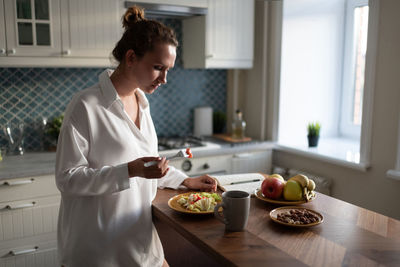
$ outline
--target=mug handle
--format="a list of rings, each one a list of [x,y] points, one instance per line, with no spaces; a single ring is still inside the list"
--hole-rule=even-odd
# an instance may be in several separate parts
[[[225,224],[225,220],[223,216],[219,213],[219,209],[220,207],[224,208],[224,204],[222,203],[217,204],[214,208],[214,214],[216,218]]]

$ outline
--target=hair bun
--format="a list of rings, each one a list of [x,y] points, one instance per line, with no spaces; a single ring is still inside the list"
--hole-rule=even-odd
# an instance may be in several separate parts
[[[123,27],[124,27],[126,31],[131,25],[140,21],[145,20],[144,11],[144,9],[137,6],[132,6],[131,8],[130,6],[123,17]]]

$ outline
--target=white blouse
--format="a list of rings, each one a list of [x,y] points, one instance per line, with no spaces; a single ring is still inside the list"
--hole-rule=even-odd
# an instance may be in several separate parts
[[[146,156],[158,156],[157,136],[150,114],[148,101],[143,91],[138,89],[140,130],[133,122],[124,110],[123,105],[109,77],[113,71],[106,70],[99,77],[99,83],[76,94],[67,107],[57,146],[56,167],[56,183],[62,195],[58,224],[58,241],[59,263],[65,267],[76,266],[161,266],[164,258],[162,246],[155,228],[152,222],[151,203],[156,194],[157,186],[177,188],[187,176],[171,166],[166,176],[160,179],[148,179],[137,177],[129,178],[127,162]]]

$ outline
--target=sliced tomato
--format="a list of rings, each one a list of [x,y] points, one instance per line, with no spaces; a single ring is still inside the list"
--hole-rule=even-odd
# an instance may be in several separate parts
[[[187,154],[189,158],[193,158],[193,154],[191,152],[190,148],[187,148],[186,150],[186,154]]]

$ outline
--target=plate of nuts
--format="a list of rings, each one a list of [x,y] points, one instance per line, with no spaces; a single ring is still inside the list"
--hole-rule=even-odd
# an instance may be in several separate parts
[[[281,207],[275,209],[270,212],[270,216],[273,221],[287,226],[300,227],[308,227],[317,225],[322,223],[324,219],[322,214],[311,209],[295,206],[288,206],[286,207]]]

